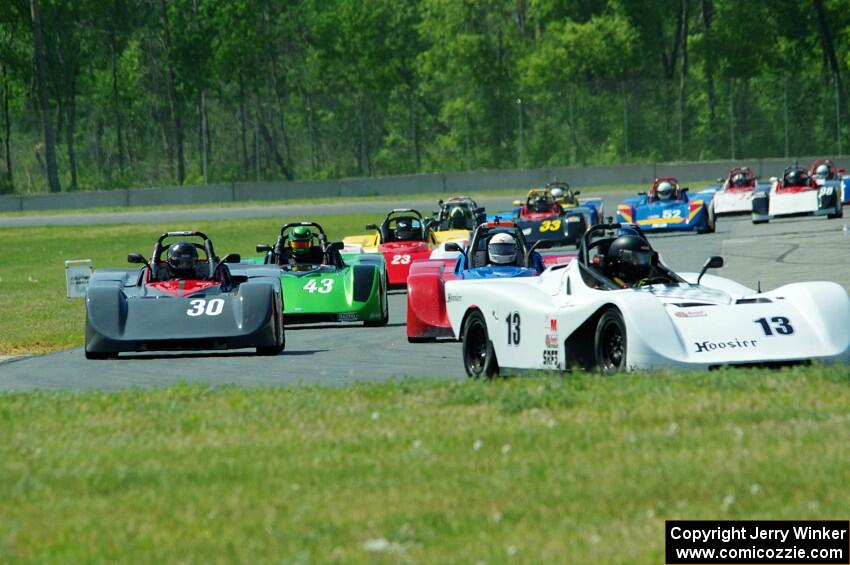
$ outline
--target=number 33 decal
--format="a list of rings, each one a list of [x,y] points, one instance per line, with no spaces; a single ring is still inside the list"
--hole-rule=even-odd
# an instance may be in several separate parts
[[[186,311],[187,316],[195,317],[203,315],[214,316],[220,315],[222,313],[224,306],[224,300],[220,298],[208,300],[202,299],[195,299],[190,301],[191,308]]]
[[[542,222],[542,223],[539,229],[540,232],[553,231],[557,231],[561,226],[561,220],[546,220]]]

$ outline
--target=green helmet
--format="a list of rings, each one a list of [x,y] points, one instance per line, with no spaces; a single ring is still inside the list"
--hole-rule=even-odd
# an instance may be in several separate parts
[[[293,254],[298,255],[303,255],[309,253],[312,243],[313,232],[308,227],[304,226],[297,226],[289,233],[290,244]]]
[[[452,229],[464,229],[467,227],[466,222],[466,218],[463,210],[460,206],[456,206],[451,210],[450,215],[450,225]]]

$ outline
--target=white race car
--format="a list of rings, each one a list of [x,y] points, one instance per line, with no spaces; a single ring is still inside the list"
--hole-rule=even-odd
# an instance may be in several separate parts
[[[781,179],[772,178],[769,187],[757,187],[752,196],[752,220],[754,224],[765,223],[778,216],[808,215],[825,216],[830,219],[843,217],[842,200],[842,192],[837,183],[821,185],[809,173],[805,168],[796,165],[786,168]]]
[[[758,179],[749,167],[735,167],[729,171],[725,179],[717,178],[721,184],[711,188],[717,188],[713,200],[715,215],[719,216],[728,214],[751,213],[752,209],[752,199],[754,191],[758,184]]]
[[[722,257],[711,257],[701,272],[677,274],[665,266],[637,226],[631,224],[597,224],[584,234],[577,260],[547,268],[539,277],[475,280],[448,280],[445,285],[447,311],[454,335],[461,336],[464,365],[470,377],[493,376],[502,368],[567,370],[572,367],[599,368],[605,372],[658,368],[708,369],[730,365],[787,365],[813,360],[845,362],[850,358],[850,299],[842,286],[828,282],[794,283],[761,293],[719,276],[705,275],[706,269],[722,267]],[[620,277],[629,272],[645,275],[638,283],[627,287]]]

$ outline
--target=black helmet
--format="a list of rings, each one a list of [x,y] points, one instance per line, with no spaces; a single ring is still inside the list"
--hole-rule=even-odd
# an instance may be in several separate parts
[[[199,256],[196,248],[194,244],[189,242],[176,242],[169,246],[167,253],[167,262],[174,276],[183,278],[187,278],[195,276],[195,271]]]
[[[654,252],[648,242],[641,237],[634,235],[622,235],[610,244],[607,255],[607,267],[609,275],[618,277],[626,283],[633,284],[648,276],[652,267]]]
[[[533,203],[533,207],[536,212],[544,212],[548,211],[549,207],[549,202],[547,198],[543,195],[539,195],[534,198]]]
[[[808,175],[804,169],[797,167],[786,172],[783,183],[786,186],[801,186],[805,185],[808,179]]]
[[[410,240],[414,239],[414,228],[410,219],[400,219],[396,222],[395,229],[395,238],[400,241]]]
[[[459,206],[455,206],[450,213],[449,220],[449,224],[452,229],[468,229],[466,217],[463,209]]]

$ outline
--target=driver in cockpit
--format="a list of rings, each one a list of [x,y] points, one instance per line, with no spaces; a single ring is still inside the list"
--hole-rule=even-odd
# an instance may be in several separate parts
[[[653,270],[653,265],[655,261],[655,253],[645,239],[635,235],[622,235],[611,243],[606,256],[605,269],[605,275],[622,288],[635,288],[641,286],[646,282]]]

